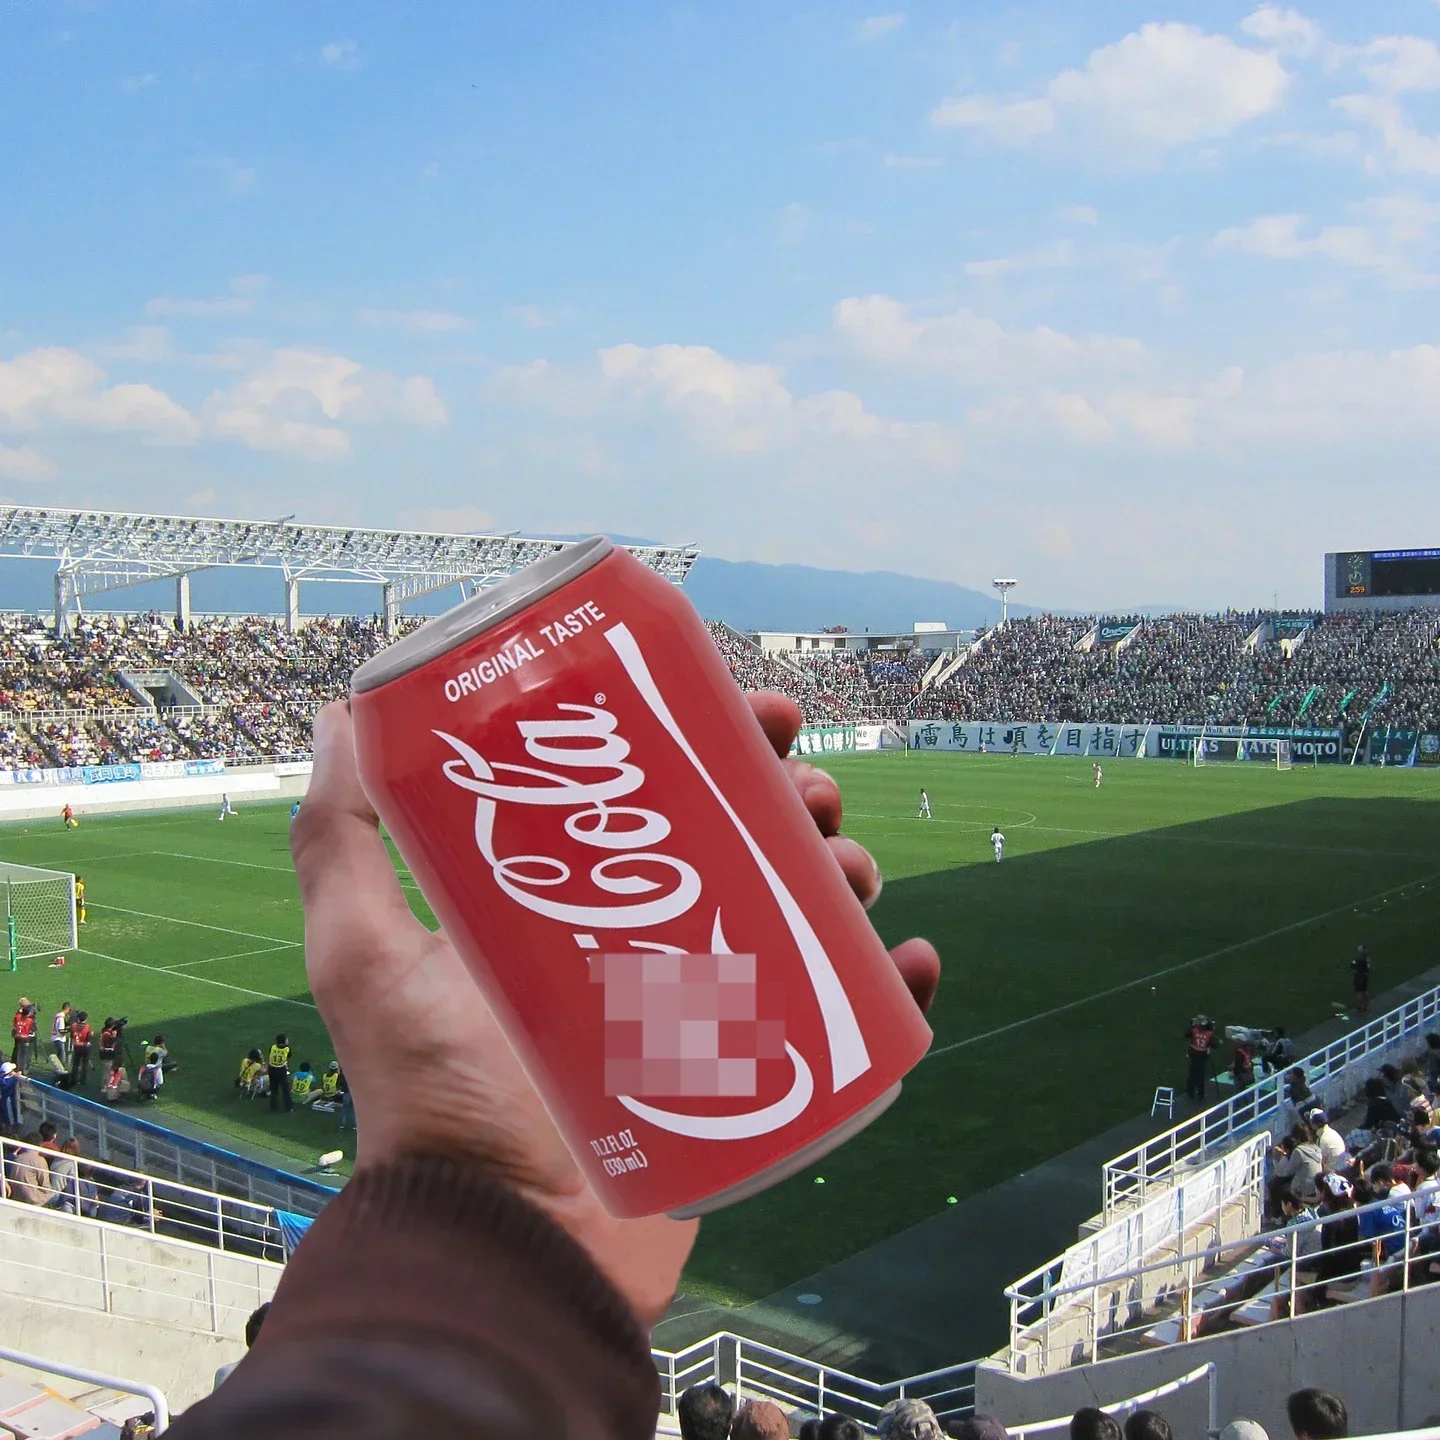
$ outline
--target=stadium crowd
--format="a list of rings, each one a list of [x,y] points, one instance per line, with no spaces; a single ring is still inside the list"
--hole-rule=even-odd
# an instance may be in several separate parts
[[[1007,1440],[1010,1434],[1000,1420],[978,1413],[942,1423],[932,1407],[923,1399],[899,1398],[887,1402],[876,1417],[872,1432],[855,1419],[837,1411],[819,1417],[800,1410],[788,1412],[772,1400],[750,1399],[738,1405],[729,1390],[713,1382],[691,1386],[678,1398],[676,1410],[681,1440],[838,1440],[861,1440],[871,1432],[882,1440]],[[1153,1409],[1134,1409],[1122,1421],[1096,1406],[1077,1410],[1068,1427],[1069,1440],[1174,1440],[1175,1432],[1163,1414]],[[1294,1440],[1342,1440],[1349,1435],[1349,1415],[1343,1399],[1327,1390],[1308,1388],[1291,1393],[1285,1406]],[[1219,1440],[1271,1440],[1263,1426],[1252,1420],[1238,1418],[1219,1431]]]
[[[720,623],[708,626],[716,645],[743,689],[779,689],[798,701],[809,724],[916,719],[1287,724],[1355,729],[1361,722],[1418,730],[1440,730],[1440,612],[1423,610],[1368,616],[1290,615],[1280,636],[1261,612],[1109,618],[1044,615],[1017,617],[979,636],[965,659],[939,683],[924,684],[943,657],[922,647],[765,653],[753,640]],[[289,759],[309,754],[311,715],[320,704],[344,694],[352,671],[387,643],[377,619],[311,618],[293,634],[274,618],[204,617],[182,634],[168,616],[84,616],[72,636],[56,638],[37,617],[0,616],[0,768],[21,768],[215,757]],[[189,693],[198,705],[151,704],[146,688],[156,674],[171,677],[170,699]]]

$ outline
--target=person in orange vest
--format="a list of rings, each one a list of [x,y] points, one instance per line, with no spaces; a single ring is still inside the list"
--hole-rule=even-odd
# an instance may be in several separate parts
[[[72,1082],[75,1087],[81,1087],[88,1078],[94,1035],[93,1028],[88,1020],[88,1012],[82,1011],[76,1013],[71,1023]]]
[[[1193,1018],[1190,1026],[1185,1033],[1188,1054],[1187,1095],[1193,1101],[1203,1104],[1212,1055],[1217,1039],[1214,1022],[1206,1016],[1200,1015]]]
[[[21,997],[12,1022],[12,1061],[23,1075],[27,1073],[34,1059],[37,1031],[37,1006],[26,997]]]

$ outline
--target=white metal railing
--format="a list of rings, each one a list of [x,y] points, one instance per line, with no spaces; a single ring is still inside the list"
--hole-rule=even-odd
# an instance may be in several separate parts
[[[1191,1385],[1204,1380],[1207,1384],[1207,1434],[1212,1437],[1218,1435],[1218,1366],[1212,1361],[1174,1380],[1146,1392],[1120,1401],[1107,1403],[1102,1408],[1113,1417],[1120,1419],[1170,1396]],[[1024,1440],[1028,1437],[1063,1430],[1068,1432],[1072,1415],[1044,1421],[1007,1427],[1011,1440]]]
[[[58,1213],[10,1200],[0,1200],[0,1291],[191,1332],[237,1338],[255,1307],[272,1296],[285,1267],[265,1259],[228,1254],[185,1240],[149,1234],[141,1229]]]
[[[283,1240],[273,1208],[96,1161],[76,1156],[74,1173],[59,1181],[50,1173],[38,1173],[32,1182],[54,1197],[44,1206],[34,1207],[79,1216],[89,1204],[97,1208],[99,1218],[134,1226],[138,1218],[141,1229],[247,1255],[283,1260]],[[0,1137],[0,1153],[6,1178],[14,1185],[21,1169],[35,1170],[34,1162],[20,1163],[21,1151],[36,1153],[45,1164],[62,1157],[62,1153]],[[126,1199],[111,1198],[122,1191]]]
[[[1167,1309],[1176,1323],[1173,1337],[1150,1334],[1149,1340],[1156,1345],[1187,1343],[1205,1333],[1207,1315],[1225,1321],[1244,1306],[1250,1326],[1285,1322],[1322,1305],[1407,1291],[1430,1280],[1429,1265],[1440,1267],[1440,1223],[1434,1214],[1417,1215],[1417,1208],[1433,1201],[1434,1195],[1409,1195],[1383,1199],[1288,1225],[1285,1229],[1178,1251],[1175,1255],[1132,1267],[1108,1279],[1056,1284],[1034,1300],[1050,1313],[1099,1309],[1101,1289],[1109,1287],[1130,1297],[1117,1309],[1131,1312],[1110,1333],[1153,1327]],[[1042,1335],[1037,1356],[1040,1373],[1095,1361],[1100,1353],[1088,1334],[1080,1342],[1067,1332],[1053,1348]],[[1021,1357],[1012,1347],[1005,1358],[1011,1371],[1028,1373],[1031,1347]],[[1368,1216],[1384,1223],[1372,1237],[1361,1234]],[[1154,1291],[1145,1299],[1148,1279]]]
[[[84,1382],[102,1388],[135,1395],[148,1400],[152,1407],[155,1434],[163,1433],[168,1427],[170,1419],[168,1401],[160,1390],[143,1382],[133,1381],[31,1355],[21,1351],[0,1347],[0,1358],[38,1372]]]
[[[315,1217],[336,1192],[331,1188],[189,1138],[56,1087],[30,1082],[23,1087],[22,1096],[27,1125],[49,1119],[67,1133],[75,1136],[106,1164],[191,1187],[227,1199],[244,1200],[255,1206]]]
[[[1222,1243],[1224,1218],[1242,1210],[1248,1234],[1258,1229],[1263,1215],[1266,1159],[1270,1143],[1269,1133],[1253,1138],[1137,1209],[1130,1211],[1004,1289],[1010,1304],[1010,1346],[1013,1353],[1038,1336],[1043,1351],[1051,1331],[1063,1324],[1068,1335],[1078,1326],[1089,1358],[1097,1358],[1100,1339],[1127,1323],[1128,1302],[1102,1303],[1102,1298],[1125,1288],[1125,1281],[1157,1253],[1168,1252],[1167,1266],[1177,1264],[1188,1234],[1203,1229],[1212,1232],[1215,1244]]]
[[[1143,1200],[1151,1190],[1171,1184],[1178,1172],[1216,1148],[1249,1134],[1289,1108],[1282,1095],[1285,1071],[1264,1077],[1251,1086],[1108,1162],[1104,1168],[1104,1215],[1108,1220],[1122,1206]],[[1319,1104],[1338,1109],[1350,1101],[1389,1053],[1429,1028],[1440,1028],[1440,988],[1436,986],[1294,1063],[1306,1072]]]
[[[970,1413],[973,1406],[976,1362],[967,1362],[894,1381],[876,1382],[729,1332],[718,1332],[679,1351],[651,1350],[661,1380],[662,1416],[674,1416],[678,1398],[689,1386],[705,1383],[727,1384],[741,1399],[762,1398],[812,1414],[843,1413],[871,1426],[886,1402],[898,1398],[924,1399],[942,1419]],[[678,1433],[662,1426],[660,1433]]]

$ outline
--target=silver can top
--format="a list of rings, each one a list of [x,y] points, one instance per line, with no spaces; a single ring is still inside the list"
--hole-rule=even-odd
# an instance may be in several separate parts
[[[432,620],[390,645],[357,668],[351,679],[351,693],[373,690],[429,663],[479,634],[504,622],[529,605],[562,587],[607,557],[615,547],[602,535],[572,545],[523,569]]]

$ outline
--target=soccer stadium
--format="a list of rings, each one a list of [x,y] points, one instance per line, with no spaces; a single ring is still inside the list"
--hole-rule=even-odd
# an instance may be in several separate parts
[[[1381,1318],[1439,1275],[1424,1196],[1437,1186],[1429,1109],[1440,1064],[1440,990],[1430,945],[1440,914],[1434,835],[1440,766],[1440,594],[1408,583],[1440,567],[1375,555],[1327,557],[1328,605],[1321,612],[1015,616],[967,636],[826,634],[819,649],[709,621],[708,636],[743,691],[783,691],[804,718],[791,752],[839,781],[847,834],[871,850],[887,881],[870,917],[888,945],[923,933],[944,957],[930,1048],[892,1109],[837,1151],[760,1194],[707,1217],[674,1301],[652,1338],[669,1415],[693,1383],[873,1426],[894,1399],[922,1400],[952,1426],[977,1409],[1032,1422],[1098,1395],[1203,1421],[1291,1352],[1287,1327],[1349,1325],[1349,1305]],[[312,719],[363,663],[418,625],[399,598],[477,593],[568,545],[514,537],[446,536],[13,508],[0,510],[0,544],[10,556],[55,557],[54,611],[3,616],[4,731],[0,794],[15,1017],[7,1088],[7,1294],[30,1328],[57,1335],[47,1291],[167,1330],[186,1366],[225,1350],[278,1281],[288,1253],[351,1172],[357,1114],[306,977],[304,925],[288,838],[310,781]],[[301,569],[355,572],[381,587],[374,619],[307,614],[298,581],[279,616],[193,613],[187,578],[199,563]],[[86,607],[158,578],[174,587],[167,612]],[[695,549],[659,546],[633,553],[682,592]],[[285,1036],[289,1110],[267,1088],[276,1036]],[[435,924],[413,875],[389,852],[414,914]],[[50,1160],[36,1132],[78,1141]]]
[[[1440,4],[1243,0],[865,4],[34,0],[0,7],[0,896],[0,1440],[1163,1440],[1440,1440]]]

